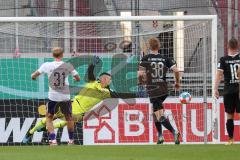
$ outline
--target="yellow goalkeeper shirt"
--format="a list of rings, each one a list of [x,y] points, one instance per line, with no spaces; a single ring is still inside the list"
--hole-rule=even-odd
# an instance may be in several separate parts
[[[72,103],[72,113],[75,114],[81,114],[87,112],[98,103],[107,98],[110,98],[110,91],[106,88],[104,88],[102,87],[100,82],[98,81],[93,81],[88,83],[87,83],[84,88],[82,88],[78,94],[78,95],[75,96]]]

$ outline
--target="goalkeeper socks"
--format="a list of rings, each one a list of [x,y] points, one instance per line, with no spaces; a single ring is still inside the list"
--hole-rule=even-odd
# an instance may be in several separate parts
[[[229,138],[233,139],[231,138],[233,138],[234,128],[234,123],[233,119],[228,119],[226,123],[226,126]]]
[[[159,121],[155,122],[155,125],[158,132],[158,137],[162,137],[162,126],[161,122],[157,122]]]
[[[36,124],[29,132],[31,134],[32,134],[39,129],[45,127],[46,125],[46,118],[44,118]]]
[[[167,118],[163,116],[161,116],[160,119],[160,121],[163,126],[174,134],[175,131]]]
[[[73,131],[68,131],[70,141],[71,140],[73,140],[74,134],[73,136]]]
[[[55,133],[51,133],[49,134],[50,140],[55,140],[56,138],[56,137]]]

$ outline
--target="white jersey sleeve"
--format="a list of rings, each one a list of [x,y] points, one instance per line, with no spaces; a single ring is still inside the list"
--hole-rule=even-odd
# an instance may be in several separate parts
[[[76,71],[71,63],[68,63],[70,72],[72,76],[74,76],[78,75],[78,72]]]
[[[38,70],[38,71],[40,74],[44,73],[48,73],[48,68],[49,70],[48,64],[50,63],[47,62],[45,63],[43,63]]]
[[[78,75],[78,72],[74,69],[75,70],[71,71],[71,75],[74,76]]]

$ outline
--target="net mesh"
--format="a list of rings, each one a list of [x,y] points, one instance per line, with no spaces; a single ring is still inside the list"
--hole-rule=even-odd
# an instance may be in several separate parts
[[[152,118],[152,108],[145,92],[145,86],[138,84],[137,74],[138,64],[142,56],[149,53],[147,41],[151,37],[155,37],[159,38],[161,45],[160,53],[176,61],[181,73],[182,80],[181,81],[182,87],[180,92],[174,90],[174,82],[173,73],[169,72],[167,75],[167,81],[169,81],[169,96],[165,102],[165,113],[174,128],[180,132],[182,136],[181,140],[187,143],[194,142],[203,142],[204,118],[203,96],[205,91],[207,96],[211,96],[211,34],[211,26],[209,21],[134,21],[121,22],[114,21],[110,22],[40,22],[36,23],[32,22],[20,23],[0,23],[0,96],[1,100],[0,115],[0,143],[3,145],[14,144],[18,144],[22,145],[22,141],[28,130],[44,117],[39,114],[38,107],[47,103],[48,82],[46,76],[40,76],[37,81],[32,81],[30,77],[31,73],[37,69],[42,63],[53,60],[51,56],[51,49],[56,46],[64,48],[64,61],[72,62],[82,78],[81,82],[77,84],[70,79],[70,85],[73,89],[71,96],[73,98],[86,83],[85,78],[88,64],[92,63],[94,56],[98,56],[102,62],[102,66],[97,66],[99,72],[95,73],[97,77],[101,72],[108,72],[112,74],[112,80],[111,89],[117,92],[128,93],[132,93],[139,92],[142,98],[133,101],[129,100],[107,100],[99,103],[91,110],[85,114],[83,122],[76,123],[74,135],[75,143],[82,144],[106,144],[155,143],[157,140],[157,133]],[[34,144],[43,144],[48,140],[47,136],[47,132],[35,132],[31,141]],[[190,104],[185,105],[180,104],[178,100],[179,93],[183,91],[189,92],[193,98]],[[58,141],[64,144],[68,139],[66,126],[64,129],[56,130]],[[212,141],[211,136],[211,104],[208,105],[208,141]],[[164,130],[163,134],[167,142],[173,142],[173,137],[170,132]],[[204,83],[204,76],[206,72],[207,83]],[[203,89],[206,84],[206,90]]]

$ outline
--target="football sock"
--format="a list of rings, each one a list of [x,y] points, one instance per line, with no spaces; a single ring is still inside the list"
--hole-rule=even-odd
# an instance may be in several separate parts
[[[161,137],[162,135],[162,126],[161,122],[157,122],[159,121],[155,122],[155,125],[158,132],[158,137]]]
[[[50,140],[55,140],[56,138],[56,137],[55,133],[51,133],[49,134]]]
[[[228,119],[226,123],[226,126],[229,138],[233,138],[234,128],[234,123],[233,119]]]
[[[74,136],[73,132],[74,131],[68,131],[70,141],[71,139],[72,141]]]
[[[167,118],[163,116],[161,116],[160,119],[160,121],[163,126],[174,134],[175,131]]]
[[[155,123],[155,126],[158,132],[158,137],[161,137],[162,135],[162,126],[161,122],[157,119],[155,112],[153,115],[153,119]]]

